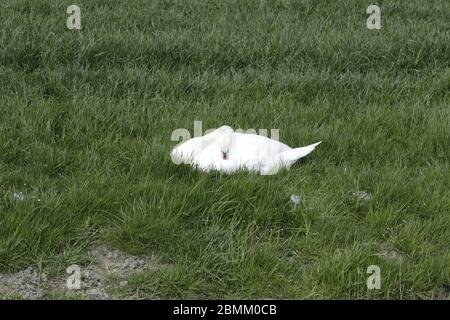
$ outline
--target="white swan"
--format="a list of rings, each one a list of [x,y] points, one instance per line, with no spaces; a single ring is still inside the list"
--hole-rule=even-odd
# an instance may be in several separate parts
[[[235,132],[230,126],[223,126],[208,134],[203,136],[190,139],[173,149],[171,153],[172,160],[177,164],[182,163],[189,164],[202,170],[207,172],[213,170],[229,173],[232,173],[242,169],[259,173],[263,175],[269,175],[276,174],[280,169],[285,168],[289,169],[296,161],[312,152],[320,142],[304,147],[296,148],[292,148],[278,141],[262,136],[254,134],[247,134]]]

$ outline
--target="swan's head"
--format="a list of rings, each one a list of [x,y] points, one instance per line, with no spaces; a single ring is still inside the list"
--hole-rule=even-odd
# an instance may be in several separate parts
[[[220,149],[222,153],[223,159],[226,160],[228,159],[228,153],[230,148],[231,142],[232,134],[234,130],[231,127],[227,126],[222,126],[216,130],[216,136],[215,138],[216,142]]]

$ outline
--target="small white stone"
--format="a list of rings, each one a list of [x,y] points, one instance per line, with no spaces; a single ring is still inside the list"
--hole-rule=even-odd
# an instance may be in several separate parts
[[[291,202],[293,202],[295,204],[299,204],[301,200],[301,196],[300,195],[296,195],[292,194],[290,197]]]
[[[124,287],[127,286],[128,282],[129,281],[124,280],[126,281],[120,281],[120,284],[119,282],[120,287]]]
[[[14,192],[13,195],[14,200],[19,201],[23,201],[25,200],[25,196],[24,196],[23,192]]]
[[[371,194],[367,192],[363,191],[357,191],[353,193],[354,196],[360,199],[365,201],[366,202],[370,201],[373,198]]]

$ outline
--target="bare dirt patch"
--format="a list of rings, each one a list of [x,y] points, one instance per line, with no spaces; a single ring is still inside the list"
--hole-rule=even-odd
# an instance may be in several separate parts
[[[38,299],[42,294],[42,285],[48,280],[47,275],[42,273],[40,274],[35,270],[30,267],[23,270],[14,273],[6,274],[0,274],[0,293],[1,295],[22,297],[26,299]]]
[[[49,297],[49,292],[58,293],[58,296],[71,296],[83,299],[103,300],[116,298],[108,293],[110,289],[124,287],[128,284],[127,279],[130,275],[148,270],[157,270],[168,266],[159,263],[159,258],[155,255],[137,256],[131,255],[119,250],[109,248],[105,246],[100,246],[90,249],[89,254],[94,262],[87,266],[80,266],[81,276],[81,287],[75,290],[67,288],[66,281],[70,275],[65,273],[57,276],[51,277],[30,267],[14,273],[0,273],[0,297],[13,297],[36,300],[39,299],[45,299]]]

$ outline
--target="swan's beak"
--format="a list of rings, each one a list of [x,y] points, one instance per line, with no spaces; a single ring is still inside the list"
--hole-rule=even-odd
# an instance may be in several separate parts
[[[222,151],[223,157],[223,159],[226,160],[228,159],[227,153],[223,152]]]

